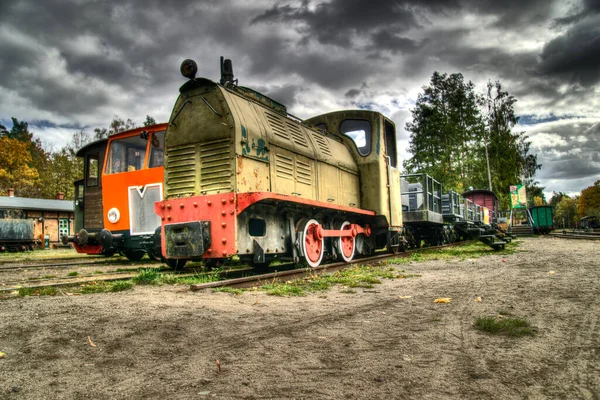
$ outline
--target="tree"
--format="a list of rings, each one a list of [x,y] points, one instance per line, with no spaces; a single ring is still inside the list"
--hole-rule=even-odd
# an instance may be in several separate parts
[[[575,227],[577,222],[579,219],[577,215],[577,208],[578,198],[571,198],[565,195],[560,201],[557,205],[554,212],[554,218],[558,226],[562,228],[570,228]]]
[[[478,143],[482,140],[483,125],[477,104],[477,99],[472,82],[465,83],[462,74],[458,73],[449,75],[435,72],[431,79],[430,86],[423,87],[423,93],[419,95],[415,108],[411,110],[414,120],[406,124],[406,129],[411,132],[409,149],[413,156],[404,162],[405,169],[411,173],[427,173],[433,176],[447,188],[462,191],[473,184],[473,180],[481,181],[484,176],[479,168],[480,160],[480,151]]]
[[[108,128],[98,128],[94,129],[94,139],[103,139],[118,133],[135,128],[136,126],[135,122],[130,119],[124,120],[116,115],[115,115]]]
[[[536,206],[548,204],[547,203],[544,192],[545,187],[540,187],[536,185],[539,182],[534,182],[534,185],[526,187],[526,192],[528,196],[528,206]],[[538,199],[536,204],[536,198]]]
[[[486,127],[485,134],[488,150],[493,189],[499,198],[502,208],[508,208],[510,199],[507,189],[509,186],[520,182],[527,185],[533,185],[536,171],[540,169],[541,165],[537,164],[537,156],[529,153],[531,143],[523,132],[513,133],[512,129],[519,122],[513,107],[517,100],[502,89],[501,83],[497,80],[493,85],[490,80],[487,85],[487,92],[481,102],[486,111]]]
[[[562,199],[563,198],[568,198],[570,197],[563,192],[553,192],[548,204],[554,209],[555,209],[558,204]]]
[[[581,217],[587,216],[587,215],[600,217],[600,180],[594,181],[594,185],[588,187],[582,191],[579,198],[578,209],[578,215]]]
[[[0,138],[0,191],[4,196],[9,188],[14,188],[18,196],[22,197],[24,192],[32,188],[39,186],[39,178],[38,171],[30,166],[31,158],[31,154],[29,153],[28,144],[2,135]]]
[[[152,117],[148,115],[147,115],[143,125],[145,127],[156,124],[156,120]]]

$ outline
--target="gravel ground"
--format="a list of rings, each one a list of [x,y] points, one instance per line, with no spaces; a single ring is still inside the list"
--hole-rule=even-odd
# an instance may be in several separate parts
[[[0,357],[0,399],[199,399],[206,398],[239,399],[391,399],[441,399],[445,398],[488,399],[596,399],[600,398],[599,277],[600,243],[596,242],[548,238],[522,238],[516,254],[497,254],[472,260],[430,261],[397,267],[421,276],[415,278],[387,280],[373,288],[347,293],[341,288],[302,297],[277,298],[254,290],[240,295],[211,292],[192,292],[182,286],[142,287],[119,293],[73,296],[11,298],[0,302]],[[530,321],[536,332],[533,336],[509,337],[481,333],[472,327],[475,317],[507,314]],[[447,304],[433,302],[440,297],[452,298]]]

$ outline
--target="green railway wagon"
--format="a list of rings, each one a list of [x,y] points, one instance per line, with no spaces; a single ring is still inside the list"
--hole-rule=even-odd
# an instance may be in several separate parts
[[[535,233],[542,234],[546,234],[554,229],[553,214],[553,209],[549,206],[545,205],[543,206],[536,206],[529,209],[531,216],[533,220],[533,229]]]

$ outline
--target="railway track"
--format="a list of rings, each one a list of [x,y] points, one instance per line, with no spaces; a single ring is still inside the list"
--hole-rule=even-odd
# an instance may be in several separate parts
[[[282,264],[272,268],[278,270],[273,272],[258,274],[251,268],[245,268],[225,269],[221,274],[226,278],[212,282],[190,285],[190,290],[194,291],[213,288],[224,287],[240,288],[257,286],[265,282],[272,282],[292,280],[312,275],[319,275],[339,271],[357,264],[371,263],[393,258],[400,258],[409,257],[414,253],[426,250],[432,250],[466,244],[470,242],[461,242],[452,244],[415,249],[395,254],[386,253],[364,258],[355,259],[348,263],[344,262],[338,262],[321,265],[315,268],[295,268],[294,264]],[[37,289],[52,287],[64,287],[88,284],[94,282],[106,282],[131,279],[137,275],[138,271],[133,272],[115,272],[98,275],[93,275],[57,278],[50,278],[43,282],[39,280],[32,284],[31,280],[27,281],[22,280],[2,283],[0,287],[0,292],[9,292],[19,290],[20,288]],[[177,273],[177,277],[187,277],[214,274],[214,271],[192,273],[184,271]]]
[[[563,231],[559,233],[551,233],[550,236],[553,237],[569,239],[588,240],[600,240],[600,232],[571,232]]]
[[[408,250],[400,253],[394,254],[387,253],[364,258],[354,259],[349,262],[339,262],[321,265],[314,268],[306,268],[286,270],[263,274],[249,276],[199,284],[193,284],[189,286],[192,291],[221,287],[244,288],[258,286],[265,282],[276,282],[293,280],[313,275],[319,275],[339,271],[357,264],[361,264],[373,262],[383,261],[390,258],[402,258],[409,257],[414,253],[425,250],[433,250],[465,244],[470,242],[462,242],[458,243],[439,246],[434,246],[418,249]]]
[[[109,266],[113,265],[117,266],[124,265],[131,265],[133,262],[126,259],[120,260],[100,259],[102,260],[76,261],[72,261],[61,263],[53,263],[54,260],[47,262],[49,263],[27,264],[6,264],[0,265],[0,273],[8,271],[23,270],[50,269],[55,269],[68,268],[76,266]],[[144,260],[144,264],[149,263],[156,263],[152,260]]]

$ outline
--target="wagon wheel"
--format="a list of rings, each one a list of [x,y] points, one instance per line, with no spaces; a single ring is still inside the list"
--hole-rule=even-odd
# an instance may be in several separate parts
[[[135,262],[139,261],[144,257],[145,253],[145,251],[140,249],[132,249],[124,251],[124,255],[126,256],[128,260]]]
[[[164,259],[163,257],[163,262],[167,264],[170,268],[174,270],[178,270],[183,268],[187,262],[187,260],[185,259]]]
[[[153,249],[148,249],[147,252],[148,258],[151,260],[157,260],[157,261],[161,259],[160,255],[156,253],[157,252]]]
[[[354,256],[355,250],[355,237],[340,237],[339,239],[338,246],[340,251],[339,256],[342,260],[346,262],[350,262]],[[347,220],[338,227],[336,227],[336,230],[350,230],[351,228],[350,224]]]
[[[302,233],[302,248],[306,262],[313,268],[318,266],[321,262],[323,257],[324,243],[323,238],[318,236],[319,223],[316,220],[312,219],[301,224],[300,229],[299,229]]]

